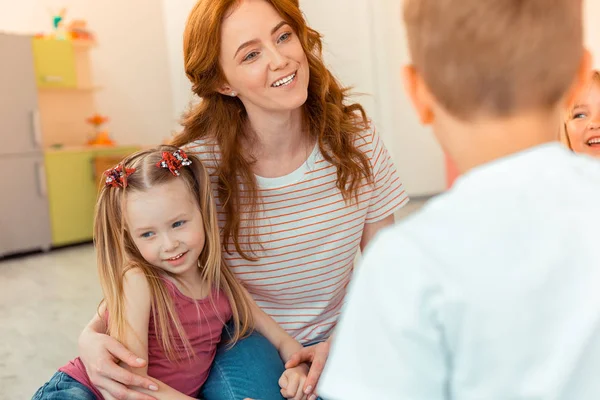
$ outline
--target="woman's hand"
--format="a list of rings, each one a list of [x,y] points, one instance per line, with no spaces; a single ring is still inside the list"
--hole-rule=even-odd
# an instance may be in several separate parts
[[[155,398],[128,388],[128,386],[144,388],[153,391],[159,390],[157,385],[151,380],[132,373],[117,365],[118,360],[134,368],[145,367],[146,361],[138,357],[113,338],[107,335],[86,328],[79,337],[79,353],[91,382],[97,387],[109,393],[118,400],[155,400]]]
[[[325,341],[311,346],[306,347],[294,354],[285,365],[286,368],[293,368],[303,363],[310,363],[310,370],[304,384],[303,393],[311,399],[315,399],[316,397],[315,391],[321,374],[325,366],[328,357],[330,346],[329,341]]]

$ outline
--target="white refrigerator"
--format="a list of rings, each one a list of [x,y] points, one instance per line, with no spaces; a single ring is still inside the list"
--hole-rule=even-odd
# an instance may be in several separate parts
[[[0,258],[10,254],[42,249],[47,250],[51,245],[51,232],[41,136],[39,124],[37,90],[35,81],[32,42],[31,36],[0,33],[0,53],[3,57],[0,61]]]

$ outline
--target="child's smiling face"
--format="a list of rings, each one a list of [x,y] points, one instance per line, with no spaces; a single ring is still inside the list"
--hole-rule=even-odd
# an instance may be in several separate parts
[[[577,97],[566,122],[566,128],[569,141],[574,152],[586,154],[600,158],[600,75],[595,75],[591,82]]]

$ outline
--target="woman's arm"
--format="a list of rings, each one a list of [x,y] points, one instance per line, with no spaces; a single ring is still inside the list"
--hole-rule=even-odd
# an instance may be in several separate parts
[[[361,240],[360,247],[362,253],[369,243],[381,229],[394,224],[395,220],[394,215],[392,214],[379,221],[372,223],[365,223]]]
[[[135,375],[116,364],[119,360],[123,363],[135,368],[146,366],[146,361],[129,350],[115,339],[105,334],[106,328],[104,321],[96,313],[90,322],[83,330],[78,341],[80,357],[92,384],[100,390],[110,393],[117,399],[140,400],[155,400],[155,397],[131,390],[126,386],[150,389],[149,394],[158,387],[155,383],[146,377]],[[99,311],[103,313],[104,308]]]
[[[148,329],[151,310],[151,292],[145,273],[139,269],[135,268],[126,272],[124,279],[123,286],[125,301],[125,336],[123,341],[125,346],[135,353],[146,359],[148,358]],[[196,400],[172,388],[156,379],[152,378],[157,384],[157,390],[152,392],[134,387],[130,388],[153,396],[158,400]],[[124,368],[137,375],[144,377],[148,377],[147,366],[135,367],[124,365]],[[105,391],[100,390],[106,399],[112,399],[111,395]]]

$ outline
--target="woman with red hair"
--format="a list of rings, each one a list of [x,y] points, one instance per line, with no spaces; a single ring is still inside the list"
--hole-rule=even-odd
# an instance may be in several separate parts
[[[323,63],[321,35],[307,26],[296,0],[200,0],[190,14],[184,36],[185,69],[195,94],[201,99],[184,117],[184,131],[174,139],[174,144],[201,158],[211,173],[223,238],[223,252],[228,265],[263,310],[304,346],[305,350],[288,360],[287,367],[303,362],[312,363],[306,382],[288,382],[280,378],[285,367],[273,346],[256,332],[229,349],[223,347],[216,356],[210,376],[203,389],[203,399],[237,399],[248,397],[266,400],[279,399],[290,387],[301,386],[300,395],[287,398],[315,398],[317,381],[326,359],[331,338],[342,307],[358,250],[363,249],[380,229],[394,222],[394,214],[408,199],[384,144],[369,121],[362,106],[349,101],[347,89],[341,86]],[[136,367],[136,357],[110,338],[102,335],[102,326],[95,319],[79,338],[82,358],[95,385],[126,399],[150,399],[122,385],[149,387],[151,381],[129,373],[115,364],[114,358]]]

